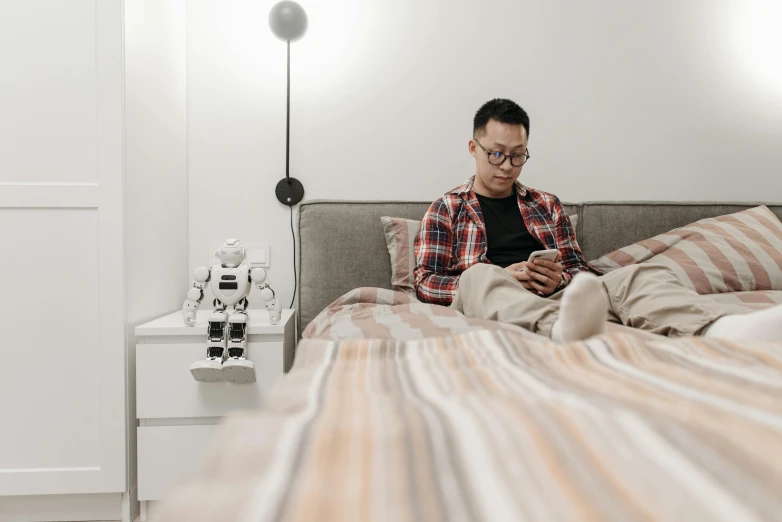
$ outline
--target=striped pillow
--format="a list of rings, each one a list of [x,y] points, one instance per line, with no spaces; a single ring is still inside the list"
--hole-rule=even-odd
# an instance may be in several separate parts
[[[392,290],[400,291],[411,294],[415,294],[414,283],[414,271],[415,265],[414,242],[421,226],[421,221],[386,216],[382,216],[381,220],[390,257],[392,270],[391,281]],[[578,214],[569,216],[573,230],[577,229]]]
[[[617,250],[588,263],[590,267],[598,272],[606,273],[625,266],[641,263],[660,263],[670,267],[684,284],[701,294],[764,290],[782,290],[782,222],[764,205],[747,210],[714,218],[708,218]]]
[[[384,216],[380,218],[384,229],[386,242],[390,257],[392,270],[391,279],[391,286],[393,290],[411,294],[415,294],[414,283],[414,270],[415,266],[414,241],[420,229],[421,221]]]

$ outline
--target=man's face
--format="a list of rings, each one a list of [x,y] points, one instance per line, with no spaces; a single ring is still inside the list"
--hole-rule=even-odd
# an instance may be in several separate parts
[[[470,154],[476,158],[476,168],[475,189],[479,194],[490,197],[504,197],[513,194],[513,185],[520,175],[523,166],[513,167],[509,157],[500,165],[492,165],[489,161],[487,153],[475,143],[476,139],[488,152],[500,152],[509,156],[515,154],[524,154],[527,149],[527,133],[523,126],[503,123],[491,119],[486,126],[485,133],[476,135],[468,144]]]

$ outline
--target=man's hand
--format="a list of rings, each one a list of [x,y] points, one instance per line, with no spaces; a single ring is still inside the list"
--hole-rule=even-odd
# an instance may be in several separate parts
[[[508,266],[504,269],[511,274],[524,288],[530,291],[534,292],[536,290],[530,285],[531,278],[529,273],[525,269],[528,263],[526,262],[520,262]]]
[[[535,259],[530,263],[526,263],[526,268],[525,272],[530,276],[529,284],[533,289],[544,295],[549,295],[553,294],[559,285],[563,271],[563,267],[560,262],[562,254],[558,254],[556,261],[549,261],[542,259]]]

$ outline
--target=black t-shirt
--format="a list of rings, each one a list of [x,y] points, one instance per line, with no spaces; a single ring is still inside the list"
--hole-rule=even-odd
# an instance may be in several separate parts
[[[504,268],[512,264],[527,260],[532,252],[544,249],[541,245],[529,232],[524,223],[518,204],[517,196],[514,188],[514,194],[504,198],[491,198],[476,194],[479,201],[485,224],[488,250],[487,255],[489,262]]]

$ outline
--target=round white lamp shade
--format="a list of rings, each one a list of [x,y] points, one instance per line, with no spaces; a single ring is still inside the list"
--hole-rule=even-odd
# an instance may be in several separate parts
[[[272,31],[280,40],[293,42],[301,38],[306,31],[308,22],[306,13],[302,7],[294,1],[288,0],[284,0],[274,5],[269,14],[269,24]]]

